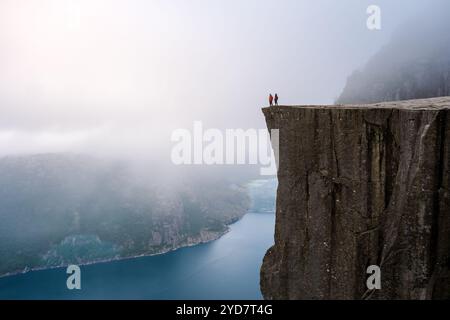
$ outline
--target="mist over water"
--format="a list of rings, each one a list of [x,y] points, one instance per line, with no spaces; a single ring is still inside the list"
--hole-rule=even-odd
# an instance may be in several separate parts
[[[54,152],[79,152],[129,158],[148,158],[169,164],[170,134],[176,128],[191,128],[193,121],[200,120],[209,128],[266,128],[259,107],[266,105],[268,93],[279,93],[281,104],[306,104],[331,103],[340,95],[348,75],[361,66],[390,39],[395,30],[418,14],[434,17],[433,9],[444,12],[445,1],[393,1],[381,0],[376,3],[382,10],[382,30],[372,32],[366,28],[366,9],[372,2],[355,0],[340,2],[330,0],[312,1],[285,0],[245,1],[161,1],[49,0],[41,1],[12,0],[0,3],[0,112],[0,155]]]

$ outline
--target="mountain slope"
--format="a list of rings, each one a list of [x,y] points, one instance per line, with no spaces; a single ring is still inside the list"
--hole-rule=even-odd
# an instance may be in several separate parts
[[[28,268],[50,267],[75,263],[84,263],[165,252],[176,248],[217,238],[227,230],[227,225],[241,217],[249,206],[249,200],[245,189],[219,179],[213,180],[201,178],[194,182],[181,179],[178,185],[165,185],[161,177],[138,178],[127,166],[79,155],[56,154],[20,157],[7,157],[0,160],[0,274],[18,272]]]
[[[441,14],[436,15],[434,20],[415,20],[401,28],[393,37],[390,44],[381,49],[367,64],[362,70],[355,71],[348,79],[345,87],[341,95],[336,102],[340,104],[349,104],[368,103],[437,97],[450,95],[450,32],[450,20]]]

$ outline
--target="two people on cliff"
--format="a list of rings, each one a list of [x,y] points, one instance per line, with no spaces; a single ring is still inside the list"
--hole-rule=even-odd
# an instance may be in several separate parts
[[[278,105],[278,96],[276,92],[275,96],[272,96],[272,94],[269,95],[269,100],[270,106],[271,106],[275,105],[273,104]]]

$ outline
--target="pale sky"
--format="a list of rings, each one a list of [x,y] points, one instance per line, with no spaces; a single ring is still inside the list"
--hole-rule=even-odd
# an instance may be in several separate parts
[[[193,120],[201,120],[206,127],[229,128],[265,128],[260,108],[266,105],[268,92],[279,93],[281,104],[330,104],[339,96],[348,75],[365,64],[370,57],[389,41],[393,31],[410,18],[439,2],[426,0],[314,0],[40,0],[0,0],[0,154],[58,151],[116,149],[150,148],[154,145],[170,144],[170,131],[180,127],[191,128]],[[382,30],[370,32],[366,26],[366,8],[371,4],[379,5],[382,11]]]

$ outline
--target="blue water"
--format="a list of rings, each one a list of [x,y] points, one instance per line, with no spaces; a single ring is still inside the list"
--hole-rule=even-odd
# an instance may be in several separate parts
[[[66,286],[67,275],[64,268],[29,272],[25,274],[0,278],[0,299],[258,299],[262,298],[259,287],[259,271],[265,251],[273,244],[273,237],[275,217],[273,213],[248,213],[239,221],[232,225],[230,232],[219,239],[209,243],[187,248],[183,248],[166,254],[90,265],[81,267],[81,290],[68,290]]]

